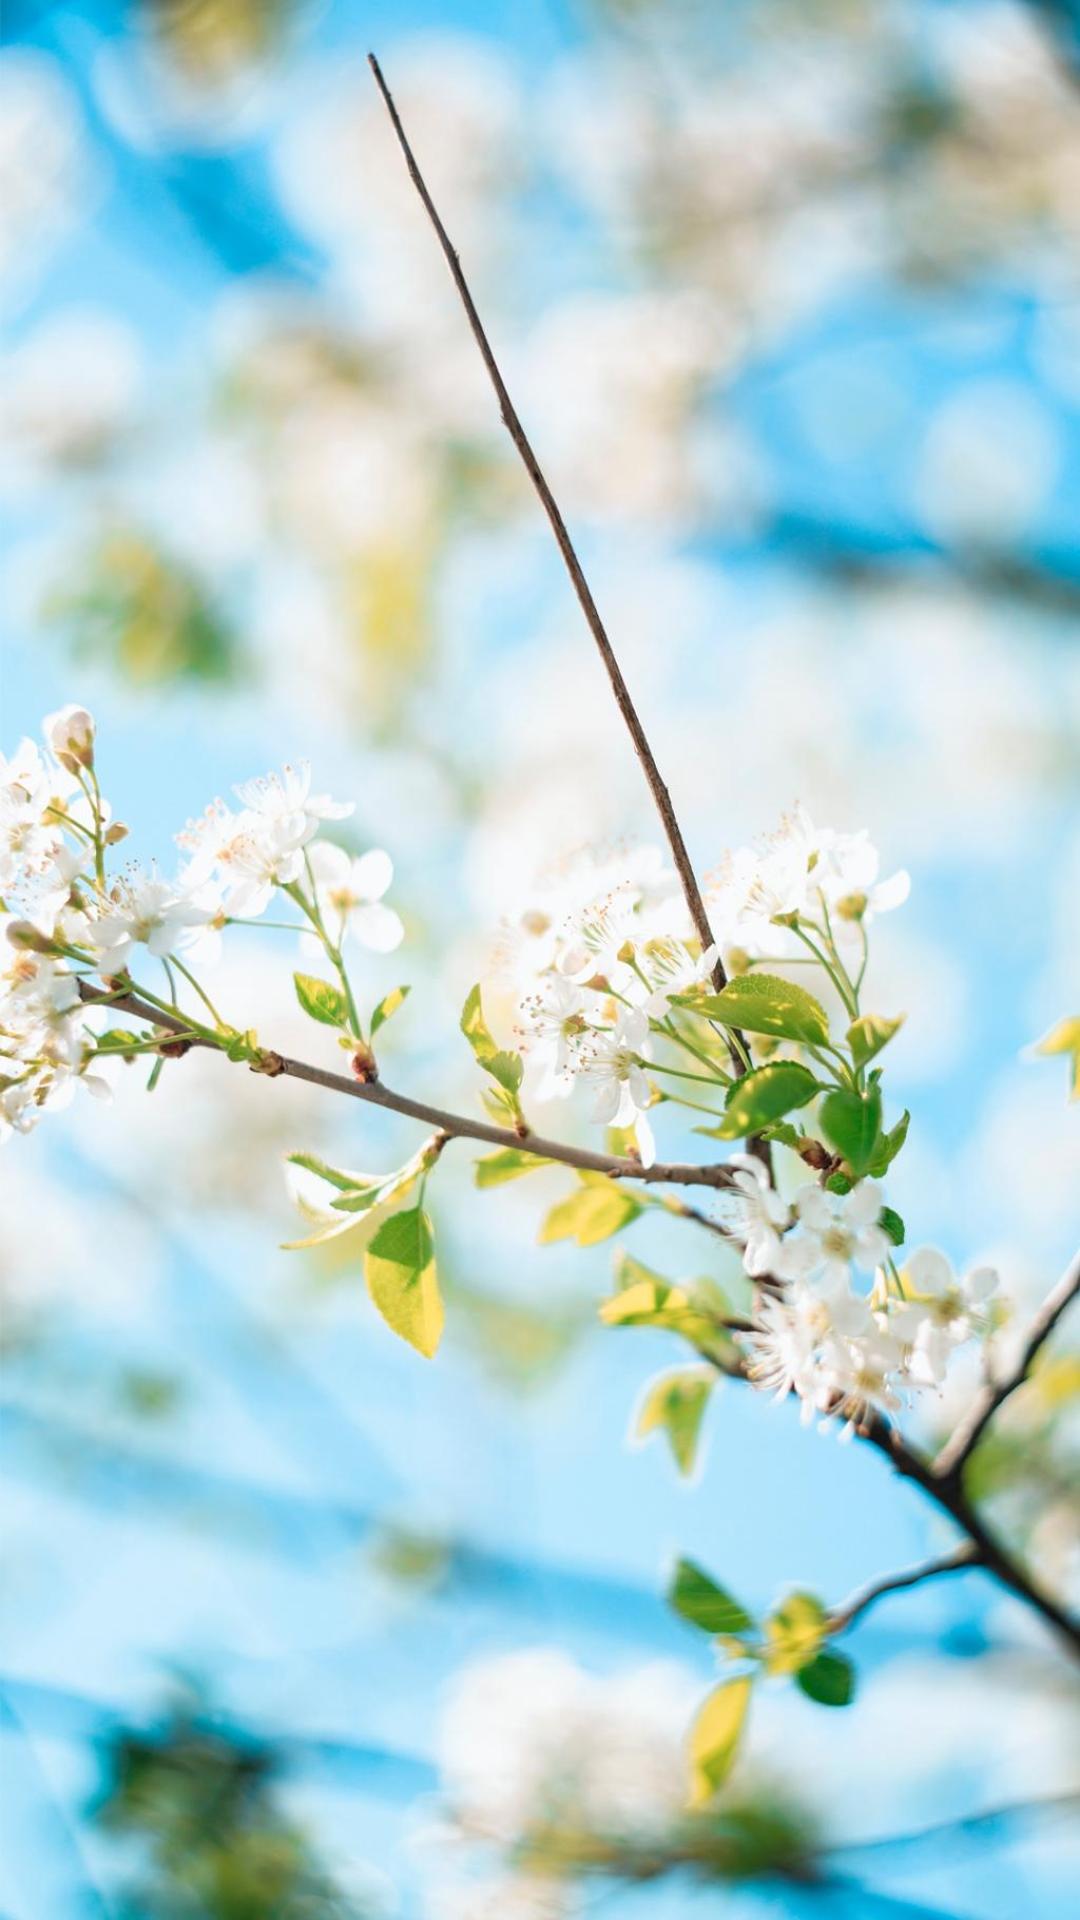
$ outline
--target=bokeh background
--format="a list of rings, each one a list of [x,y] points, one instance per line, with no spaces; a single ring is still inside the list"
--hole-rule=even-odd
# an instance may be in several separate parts
[[[359,969],[364,998],[412,982],[384,1049],[390,1079],[452,1105],[476,1100],[456,1015],[527,872],[569,845],[654,830],[639,772],[386,127],[362,56],[376,47],[597,589],[701,869],[802,798],[815,816],[870,831],[914,893],[876,938],[874,1003],[910,1016],[891,1053],[893,1092],[916,1116],[889,1192],[915,1239],[997,1264],[1023,1310],[1058,1276],[1080,1224],[1080,1141],[1063,1068],[1024,1051],[1076,1002],[1080,924],[1080,28],[1069,0],[588,0],[164,1],[8,6],[0,94],[0,238],[5,328],[3,744],[70,698],[97,713],[104,783],[140,857],[170,863],[172,833],[230,782],[306,754],[321,786],[358,800],[357,839],[391,851],[407,945]],[[660,1446],[624,1444],[641,1382],[675,1356],[662,1337],[597,1327],[609,1252],[535,1246],[546,1176],[474,1201],[467,1149],[447,1153],[434,1194],[448,1294],[449,1332],[434,1366],[393,1340],[367,1302],[348,1238],[319,1258],[276,1251],[294,1229],[281,1156],[301,1145],[346,1165],[387,1166],[416,1140],[409,1125],[190,1058],[148,1100],[133,1069],[110,1110],[88,1101],[5,1150],[0,1169],[6,1575],[2,1601],[0,1910],[6,1920],[298,1920],[395,1914],[403,1920],[560,1920],[564,1914],[1064,1915],[1078,1864],[1061,1798],[1080,1785],[1075,1685],[1041,1628],[974,1574],[880,1606],[852,1639],[862,1692],[836,1719],[778,1687],[755,1714],[739,1792],[813,1831],[819,1883],[543,1883],[475,1835],[513,1840],[554,1777],[572,1779],[578,1808],[643,1827],[678,1794],[680,1728],[710,1677],[709,1656],[659,1599],[670,1555],[691,1552],[755,1604],[794,1580],[831,1598],[945,1543],[930,1517],[881,1465],[729,1387],[711,1407],[705,1470],[687,1487]],[[986,1475],[997,1518],[1061,1587],[1076,1579],[1075,1432],[1048,1384],[1023,1396]],[[219,980],[230,1016],[281,1046],[313,1051],[287,977],[297,956],[263,932],[236,938]],[[716,1243],[687,1224],[647,1221],[629,1244],[667,1274],[717,1271]]]

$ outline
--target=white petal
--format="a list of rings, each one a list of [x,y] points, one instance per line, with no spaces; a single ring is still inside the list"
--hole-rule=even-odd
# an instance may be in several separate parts
[[[329,889],[343,886],[348,882],[352,863],[347,851],[335,843],[319,839],[309,847],[309,858],[317,880],[323,886]]]
[[[881,1210],[884,1196],[881,1184],[872,1180],[863,1180],[856,1185],[842,1203],[842,1209],[846,1222],[855,1229],[875,1223]]]
[[[953,1285],[953,1275],[950,1263],[941,1252],[933,1248],[922,1248],[913,1253],[905,1264],[906,1275],[917,1293],[935,1296],[944,1292]]]
[[[612,1124],[620,1106],[622,1095],[622,1085],[612,1076],[603,1081],[596,1090],[592,1112],[592,1117],[595,1122],[602,1124]]]
[[[901,869],[888,879],[879,883],[873,888],[869,898],[869,904],[872,911],[877,913],[891,910],[903,904],[909,898],[911,886],[910,876],[907,870]]]
[[[378,902],[372,902],[355,909],[349,917],[349,928],[361,943],[376,952],[391,952],[402,942],[405,928],[396,912]]]
[[[824,1231],[832,1223],[833,1213],[829,1199],[821,1188],[815,1183],[808,1183],[800,1188],[796,1194],[794,1204],[800,1219],[813,1230]]]
[[[381,899],[389,887],[393,877],[393,864],[388,854],[380,849],[372,849],[351,864],[350,884],[355,894],[367,901],[377,901]]]

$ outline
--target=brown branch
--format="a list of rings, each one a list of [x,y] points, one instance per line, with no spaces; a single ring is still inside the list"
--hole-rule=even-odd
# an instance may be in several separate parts
[[[967,1412],[939,1453],[932,1470],[940,1480],[959,1479],[967,1462],[998,1409],[1027,1378],[1041,1349],[1068,1308],[1080,1292],[1080,1254],[1079,1250],[1058,1283],[1046,1297],[1033,1320],[1020,1355],[1011,1370],[999,1381],[989,1380],[974,1398]]]
[[[942,1480],[935,1472],[934,1464],[911,1447],[896,1429],[878,1415],[871,1415],[853,1430],[857,1438],[879,1450],[901,1477],[911,1480],[938,1508],[946,1512],[965,1536],[971,1566],[982,1568],[1042,1616],[1069,1645],[1074,1654],[1080,1658],[1080,1622],[1041,1587],[1025,1567],[1011,1557],[985,1525],[957,1479]],[[723,1363],[713,1362],[728,1376],[748,1380],[747,1364],[735,1362],[727,1355]]]
[[[976,1549],[967,1541],[950,1554],[903,1572],[882,1578],[858,1592],[829,1616],[829,1632],[835,1634],[846,1630],[865,1612],[881,1598],[891,1593],[910,1588],[927,1580],[951,1573],[966,1570],[977,1564]]]
[[[1038,1585],[1027,1569],[1009,1555],[985,1525],[957,1479],[943,1479],[936,1474],[933,1463],[908,1446],[897,1431],[876,1415],[864,1427],[855,1429],[858,1436],[883,1454],[902,1477],[912,1480],[935,1505],[947,1512],[975,1549],[972,1563],[983,1568],[1046,1619],[1069,1645],[1076,1656],[1080,1658],[1080,1623]]]
[[[360,1081],[267,1049],[252,1068],[270,1078],[289,1077],[413,1118],[451,1138],[467,1138],[498,1147],[511,1148],[583,1171],[600,1172],[612,1178],[634,1180],[650,1185],[682,1185],[724,1190],[734,1185],[730,1170],[722,1163],[655,1163],[647,1168],[635,1159],[604,1154],[534,1134],[524,1134],[455,1113],[393,1091],[375,1078]],[[103,1004],[183,1037],[184,1050],[197,1047],[224,1054],[225,1049],[211,1038],[193,1033],[188,1022],[140,999],[137,991],[100,993],[80,979],[79,993],[86,1004]],[[694,1212],[691,1216],[717,1233],[733,1239],[720,1224]]]
[[[704,950],[713,945],[713,933],[674,808],[560,509],[544,475],[507,388],[454,247],[420,171],[394,101],[374,53],[367,59],[388,113],[410,177],[437,238],[499,405],[502,419],[546,515],[579,604],[607,674],[617,706],[633,742],[668,841],[694,929]],[[719,952],[711,975],[717,993],[728,983]],[[731,1044],[731,1057],[737,1077],[747,1069],[735,1043]],[[760,1143],[761,1157],[768,1159],[768,1143]]]

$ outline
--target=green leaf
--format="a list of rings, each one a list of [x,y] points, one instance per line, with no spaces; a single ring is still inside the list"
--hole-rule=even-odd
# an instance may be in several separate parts
[[[766,1670],[773,1674],[788,1674],[797,1672],[817,1656],[828,1629],[828,1615],[823,1603],[814,1595],[805,1591],[794,1591],[766,1619],[764,1624],[767,1647],[765,1658]]]
[[[847,1037],[855,1067],[861,1067],[878,1054],[891,1039],[903,1024],[906,1016],[902,1015],[892,1019],[877,1015],[865,1014],[854,1021],[847,1030]]]
[[[1070,1058],[1070,1100],[1080,1099],[1080,1015],[1062,1019],[1033,1047],[1034,1054],[1045,1056],[1065,1055]]]
[[[829,1037],[827,1016],[820,1002],[800,986],[765,973],[753,972],[731,979],[719,995],[677,996],[676,1003],[724,1024],[751,1033],[768,1035],[814,1045],[826,1043]]]
[[[910,1113],[905,1109],[900,1120],[892,1130],[882,1136],[876,1154],[869,1170],[872,1177],[879,1178],[884,1175],[903,1147],[907,1136],[910,1120]]]
[[[319,1023],[345,1030],[349,1025],[348,1007],[344,995],[339,988],[320,978],[300,973],[294,973],[293,978],[298,1001],[305,1012]]]
[[[411,990],[409,985],[403,985],[390,990],[376,1006],[371,1015],[370,1032],[373,1039],[379,1030],[401,1006]]]
[[[464,1006],[460,1026],[479,1063],[509,1095],[516,1096],[522,1082],[524,1067],[520,1054],[498,1049],[483,1016],[479,984],[471,989]]]
[[[748,1710],[752,1684],[750,1678],[743,1677],[724,1682],[709,1695],[692,1725],[689,1746],[690,1768],[690,1803],[692,1810],[706,1806],[728,1775],[733,1764]]]
[[[681,1472],[688,1475],[693,1469],[703,1416],[716,1379],[715,1371],[709,1368],[695,1367],[662,1374],[647,1389],[635,1425],[635,1436],[641,1440],[657,1430],[666,1432],[672,1453]]]
[[[901,1216],[891,1207],[886,1206],[882,1208],[878,1219],[878,1223],[897,1247],[904,1245],[906,1233],[905,1224]]]
[[[856,1688],[855,1670],[847,1656],[831,1650],[823,1650],[796,1673],[796,1683],[809,1698],[822,1705],[832,1707],[845,1707],[853,1699]]]
[[[538,1238],[541,1245],[572,1237],[581,1248],[598,1244],[634,1221],[643,1210],[640,1202],[630,1193],[603,1175],[599,1185],[587,1184],[574,1191],[552,1209],[542,1225]]]
[[[869,1170],[878,1149],[881,1130],[881,1095],[874,1085],[862,1094],[839,1090],[829,1093],[822,1102],[819,1111],[820,1124],[830,1144],[848,1163],[855,1178],[859,1178]]]
[[[104,1031],[95,1038],[94,1045],[98,1052],[114,1052],[120,1054],[128,1053],[140,1045],[141,1036],[132,1031],[119,1028],[112,1028]]]
[[[418,1207],[392,1215],[381,1224],[364,1253],[364,1273],[371,1300],[391,1329],[426,1357],[431,1358],[438,1347],[444,1324],[444,1311],[437,1280],[431,1224],[426,1212]]]
[[[434,1164],[439,1149],[433,1138],[427,1141],[399,1168],[383,1175],[335,1169],[313,1155],[298,1152],[288,1156],[288,1161],[325,1181],[338,1195],[327,1208],[318,1208],[301,1196],[295,1196],[299,1210],[314,1230],[303,1238],[283,1244],[285,1250],[300,1250],[320,1245],[364,1224],[374,1211],[403,1199],[420,1177]]]
[[[681,1616],[710,1634],[717,1635],[739,1634],[752,1629],[755,1623],[752,1617],[734,1598],[718,1585],[695,1562],[680,1558],[677,1562],[667,1596],[669,1604]]]
[[[477,1160],[474,1164],[474,1175],[476,1187],[484,1189],[500,1185],[554,1163],[541,1157],[516,1148],[504,1148]]]
[[[287,1155],[287,1162],[314,1174],[342,1192],[349,1192],[380,1177],[336,1169],[316,1156],[302,1151]]]
[[[819,1090],[819,1082],[806,1067],[795,1061],[777,1061],[755,1069],[733,1084],[725,1101],[725,1118],[716,1132],[718,1138],[735,1139],[758,1133],[763,1127],[811,1101]]]

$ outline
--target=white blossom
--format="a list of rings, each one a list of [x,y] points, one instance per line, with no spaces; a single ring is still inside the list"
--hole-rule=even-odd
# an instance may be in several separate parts
[[[883,1204],[883,1189],[875,1180],[861,1180],[845,1195],[831,1194],[815,1183],[807,1183],[796,1193],[794,1205],[800,1231],[785,1240],[780,1269],[790,1277],[820,1274],[828,1287],[846,1284],[852,1264],[869,1273],[885,1262],[893,1249],[888,1235],[878,1223]]]
[[[639,1057],[648,1044],[648,1021],[638,1009],[621,1010],[611,1031],[593,1033],[583,1053],[582,1076],[594,1094],[592,1116],[597,1123],[622,1127],[630,1126],[651,1104],[651,1090]]]
[[[540,1099],[569,1095],[582,1060],[582,1037],[587,1031],[584,992],[565,975],[554,973],[543,981],[540,991],[524,1000],[521,1008],[524,1024],[521,1037],[523,1049],[540,1069],[537,1092]]]
[[[198,902],[191,891],[155,877],[135,873],[131,878],[114,883],[105,906],[90,924],[90,940],[102,972],[109,976],[129,969],[136,948],[143,944],[154,958],[165,959],[191,949],[213,918],[213,907]]]
[[[760,1161],[749,1155],[735,1154],[730,1156],[727,1165],[731,1173],[733,1197],[739,1206],[737,1230],[744,1239],[743,1260],[745,1271],[754,1278],[776,1271],[783,1254],[782,1233],[789,1221],[789,1209],[773,1187],[767,1170]]]
[[[403,939],[404,929],[399,915],[382,901],[394,875],[389,855],[377,848],[355,859],[338,845],[318,840],[311,847],[308,857],[315,884],[315,899],[331,940],[339,947],[347,934],[375,952],[392,952]],[[315,936],[305,936],[305,949],[320,953],[321,947]]]
[[[986,1331],[990,1323],[990,1303],[1000,1281],[995,1269],[979,1266],[960,1279],[945,1256],[934,1248],[923,1248],[909,1256],[901,1275],[905,1298],[892,1312],[892,1326],[910,1344],[909,1367],[914,1378],[929,1385],[941,1385],[953,1351],[971,1338]]]

